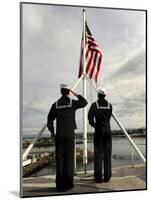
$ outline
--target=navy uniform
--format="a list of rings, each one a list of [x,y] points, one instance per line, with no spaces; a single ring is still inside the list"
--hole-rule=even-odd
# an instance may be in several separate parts
[[[100,88],[98,91],[98,100],[92,104],[89,110],[88,116],[89,124],[93,127],[95,128],[94,139],[94,178],[95,182],[100,182],[100,184],[103,180],[102,173],[102,161],[104,164],[104,181],[107,182],[110,180],[112,172],[111,171],[111,162],[112,144],[112,140],[110,124],[110,120],[112,113],[112,106],[106,99],[105,101],[106,92],[104,88]]]
[[[76,129],[75,112],[77,109],[85,107],[87,105],[87,101],[80,95],[78,95],[71,91],[76,97],[77,95],[78,100],[74,100],[69,98],[68,95],[70,90],[68,85],[64,84],[61,84],[61,89],[62,97],[57,101],[53,104],[48,115],[47,122],[47,126],[51,133],[54,134],[54,127],[53,122],[56,118],[56,133],[55,137],[56,155],[56,187],[58,191],[64,191],[72,188],[73,187],[74,165],[74,129]]]

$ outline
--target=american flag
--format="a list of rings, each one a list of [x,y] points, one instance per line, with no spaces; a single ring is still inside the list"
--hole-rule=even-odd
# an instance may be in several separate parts
[[[92,35],[88,27],[87,22],[85,24],[85,33],[85,64],[86,74],[88,74],[90,79],[92,80],[96,80],[94,81],[97,82],[98,76],[100,70],[102,58],[102,54],[98,45],[95,39]],[[84,44],[83,37],[82,35],[81,46],[80,63],[79,73],[78,77],[82,77],[81,76],[83,72],[83,48]]]

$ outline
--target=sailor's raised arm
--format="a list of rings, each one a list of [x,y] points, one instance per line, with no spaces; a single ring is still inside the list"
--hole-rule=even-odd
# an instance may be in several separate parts
[[[75,105],[76,109],[85,107],[88,103],[86,99],[81,95],[76,93],[71,90],[70,91],[71,93],[78,98],[78,100],[74,100]]]

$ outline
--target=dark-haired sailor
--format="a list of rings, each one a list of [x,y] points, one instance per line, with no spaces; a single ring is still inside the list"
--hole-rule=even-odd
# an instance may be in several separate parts
[[[108,182],[110,180],[112,172],[111,171],[111,162],[112,144],[112,140],[110,124],[110,120],[112,113],[112,106],[105,98],[106,94],[106,90],[103,88],[99,88],[98,91],[98,100],[92,104],[89,110],[88,115],[89,124],[95,129],[94,138],[94,181],[100,183],[104,181],[104,182]],[[104,163],[104,180],[103,178],[102,167],[102,163]]]
[[[70,90],[69,86],[66,84],[61,84],[61,94],[62,94],[61,98],[56,101],[52,106],[49,112],[47,119],[47,126],[52,135],[55,135],[56,157],[56,187],[57,191],[65,191],[70,189],[73,188],[74,164],[74,130],[77,126],[76,127],[75,113],[77,109],[85,107],[87,105],[87,101],[82,96],[77,94]],[[70,92],[75,95],[78,99],[78,100],[71,99],[69,96]],[[54,120],[56,120],[56,135],[55,133],[54,128]]]

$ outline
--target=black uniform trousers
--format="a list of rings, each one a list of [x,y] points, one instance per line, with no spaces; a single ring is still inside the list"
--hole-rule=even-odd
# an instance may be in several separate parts
[[[101,181],[103,180],[102,173],[102,162],[104,165],[104,180],[108,181],[111,177],[112,172],[111,171],[111,163],[112,145],[112,137],[111,135],[107,135],[99,137],[95,135],[94,136],[94,179],[97,181]]]
[[[74,131],[70,131],[70,135],[62,135],[56,134],[55,142],[56,146],[56,189],[59,191],[63,191],[69,189],[73,187],[74,166]]]

